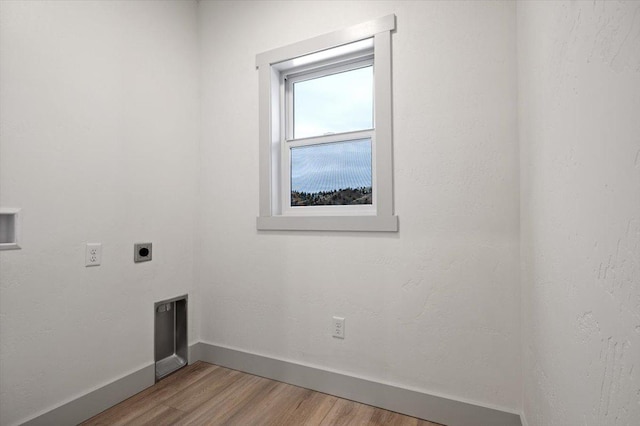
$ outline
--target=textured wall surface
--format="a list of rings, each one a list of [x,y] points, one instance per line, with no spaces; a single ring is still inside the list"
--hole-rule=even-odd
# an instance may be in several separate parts
[[[198,121],[198,60],[195,2],[0,2],[0,7],[0,206],[23,208],[23,250],[0,252],[0,424],[9,426],[81,395],[153,362],[153,302],[193,290],[193,224],[197,183]],[[103,242],[103,266],[84,268],[85,242]],[[153,262],[133,265],[133,242],[150,241],[154,242]],[[191,341],[198,340],[195,329],[191,328]]]
[[[519,412],[519,351],[518,222],[519,218],[516,113],[515,4],[510,2],[201,2],[200,7],[202,75],[201,238],[199,281],[203,341],[448,396]],[[258,79],[254,56],[261,52],[389,14],[396,13],[398,30],[393,36],[395,205],[401,228],[398,234],[285,232],[256,232],[258,208]],[[331,315],[346,317],[346,340],[331,338]]]
[[[607,1],[571,2],[518,2],[519,110],[522,179],[522,218],[523,408],[529,426],[616,425],[640,425],[640,3]]]

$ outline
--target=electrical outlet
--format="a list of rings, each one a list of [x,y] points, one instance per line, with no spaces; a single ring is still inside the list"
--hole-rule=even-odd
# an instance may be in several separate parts
[[[333,319],[333,337],[344,339],[345,337],[345,319],[341,317],[338,317],[334,316]]]
[[[86,243],[85,262],[85,266],[98,266],[101,264],[102,252],[102,248],[101,243]]]
[[[134,246],[134,262],[136,263],[150,261],[152,260],[152,243],[135,243]]]

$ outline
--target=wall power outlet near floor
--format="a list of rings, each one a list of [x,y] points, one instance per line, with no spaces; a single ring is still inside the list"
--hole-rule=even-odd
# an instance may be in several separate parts
[[[345,318],[341,317],[334,316],[333,319],[333,337],[344,339],[345,337]]]
[[[102,248],[101,243],[86,243],[85,260],[85,266],[89,267],[90,266],[98,266],[101,264],[102,252]]]

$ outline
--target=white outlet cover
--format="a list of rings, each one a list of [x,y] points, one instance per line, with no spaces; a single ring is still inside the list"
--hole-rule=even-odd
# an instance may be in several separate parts
[[[333,316],[333,337],[344,339],[345,335],[345,319],[342,317]]]
[[[101,264],[102,252],[102,247],[101,243],[86,243],[85,260],[85,266],[98,266]]]

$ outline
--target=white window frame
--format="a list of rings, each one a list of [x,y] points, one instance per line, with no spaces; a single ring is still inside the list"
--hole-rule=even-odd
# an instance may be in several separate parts
[[[256,58],[256,65],[259,71],[260,208],[257,223],[257,230],[377,231],[398,231],[398,218],[393,213],[392,136],[391,83],[391,33],[395,28],[395,15],[388,15],[375,20],[259,54]],[[290,147],[296,147],[369,138],[372,145],[372,205],[348,206],[316,206],[290,207]],[[291,86],[294,82],[309,78],[315,74],[322,75],[335,72],[342,67],[355,69],[366,61],[373,61],[374,129],[294,139],[292,133],[291,108],[286,108],[291,102]],[[374,46],[342,56],[321,59],[329,49],[339,50],[341,46],[370,44],[369,38]],[[303,63],[309,59],[313,63]]]
[[[353,58],[336,60],[331,63],[313,67],[295,68],[281,73],[281,85],[284,89],[285,102],[281,102],[281,115],[285,120],[280,127],[286,129],[284,137],[281,141],[281,164],[286,165],[281,170],[280,184],[282,194],[288,194],[281,197],[281,209],[283,216],[312,216],[375,215],[375,190],[372,195],[372,205],[338,205],[316,206],[292,207],[290,202],[291,184],[290,174],[291,168],[291,149],[298,147],[344,142],[366,139],[371,139],[372,155],[372,187],[375,187],[375,132],[374,128],[300,138],[294,138],[293,87],[295,83],[370,66],[374,65],[372,50],[356,54]]]

